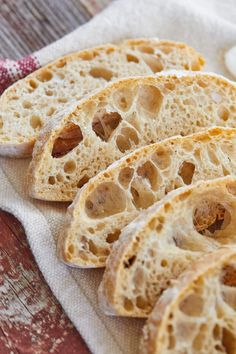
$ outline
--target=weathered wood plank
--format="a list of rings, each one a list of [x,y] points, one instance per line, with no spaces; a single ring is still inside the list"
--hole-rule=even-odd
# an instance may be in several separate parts
[[[85,344],[76,330],[65,315],[61,307],[46,284],[36,264],[28,245],[24,231],[19,222],[12,216],[0,210],[0,314],[0,353],[27,353],[31,354],[42,353],[53,353],[88,354],[89,352]]]
[[[56,40],[88,21],[94,15],[105,7],[112,0],[100,0],[96,1],[90,0],[49,0],[0,0],[0,58],[18,59],[21,57],[31,53]]]

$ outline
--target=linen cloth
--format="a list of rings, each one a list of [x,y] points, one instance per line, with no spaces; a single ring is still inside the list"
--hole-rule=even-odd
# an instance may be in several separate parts
[[[147,37],[152,36],[164,39],[183,41],[200,51],[207,60],[206,70],[214,71],[231,78],[224,64],[224,53],[236,44],[236,5],[235,0],[197,0],[118,0],[113,3],[89,22],[74,31],[63,38],[17,63],[8,60],[0,62],[0,84],[2,91],[15,80],[35,69],[62,55],[88,47],[108,42],[113,42],[132,37]],[[83,270],[70,268],[58,261],[55,252],[55,242],[63,224],[67,203],[53,203],[34,200],[28,197],[25,176],[30,159],[17,159],[0,158],[1,167],[0,172],[0,207],[14,214],[23,224],[33,253],[42,272],[53,292],[76,327],[87,343],[92,353],[99,354],[137,353],[141,331],[144,321],[140,319],[129,319],[109,317],[104,315],[99,308],[97,301],[97,289],[103,272],[101,269]]]

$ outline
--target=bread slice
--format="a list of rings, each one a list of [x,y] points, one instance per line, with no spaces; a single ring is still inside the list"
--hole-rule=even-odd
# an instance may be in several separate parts
[[[204,253],[213,251],[224,245],[231,246],[236,244],[236,177],[227,176],[209,181],[200,181],[196,184],[173,191],[161,201],[155,204],[143,213],[123,230],[119,240],[114,246],[106,264],[106,268],[99,292],[100,303],[106,313],[116,315],[139,317],[146,317],[150,312],[159,296],[170,284],[172,280],[177,278],[189,265]]]
[[[46,200],[65,201],[73,200],[77,191],[92,177],[112,163],[128,153],[141,146],[152,143],[177,134],[186,135],[200,130],[205,127],[215,125],[236,127],[236,84],[214,74],[181,72],[181,74],[172,72],[156,76],[125,79],[115,83],[80,103],[71,113],[63,114],[61,120],[44,130],[35,147],[33,158],[29,172],[29,192],[32,197]]]
[[[154,38],[148,39],[138,39],[128,40],[116,45],[109,44],[85,50],[62,57],[17,82],[4,92],[0,99],[0,155],[23,157],[31,154],[32,148],[41,128],[48,121],[67,104],[77,101],[82,97],[95,89],[100,88],[110,81],[129,76],[146,75],[165,70],[172,69],[201,70],[205,60],[195,50],[182,43],[167,41],[160,41]]]
[[[184,273],[180,277],[173,287],[165,291],[157,303],[148,320],[144,328],[140,349],[140,353],[145,354],[214,354],[232,354],[236,353],[236,251],[221,249],[205,256]]]
[[[174,137],[161,142],[138,149],[115,163],[92,179],[81,189],[68,211],[66,224],[59,241],[58,246],[59,255],[62,260],[70,265],[81,267],[103,267],[114,241],[119,238],[120,231],[139,214],[141,210],[147,208],[162,198],[170,191],[179,187],[190,184],[202,179],[211,179],[229,174],[235,174],[236,168],[236,129],[218,128],[212,128],[205,132],[185,137]]]

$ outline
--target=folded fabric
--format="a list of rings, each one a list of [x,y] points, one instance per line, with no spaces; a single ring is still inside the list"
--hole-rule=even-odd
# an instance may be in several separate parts
[[[234,0],[229,0],[224,3],[220,0],[199,1],[189,0],[118,0],[86,24],[51,45],[16,63],[8,60],[0,62],[0,82],[1,92],[15,80],[25,75],[59,56],[88,47],[108,42],[115,42],[128,37],[144,37],[153,36],[166,39],[183,41],[194,47],[203,54],[207,61],[206,69],[231,77],[224,64],[224,53],[234,45],[236,40],[236,9]],[[97,290],[103,270],[89,270],[71,269],[58,261],[55,252],[55,242],[64,220],[67,204],[49,203],[33,200],[28,197],[25,175],[30,160],[17,160],[1,158],[0,183],[0,207],[14,214],[22,223],[25,228],[29,242],[37,262],[45,278],[55,295],[74,324],[86,341],[91,351],[96,354],[137,353],[143,320],[133,319],[111,318],[104,315],[99,308],[97,302]]]

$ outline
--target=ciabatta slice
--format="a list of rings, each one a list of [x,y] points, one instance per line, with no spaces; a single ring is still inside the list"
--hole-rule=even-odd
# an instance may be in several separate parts
[[[236,245],[236,177],[227,176],[222,178],[208,181],[200,181],[196,184],[173,191],[161,201],[157,203],[144,212],[124,229],[119,240],[114,246],[106,264],[106,268],[99,292],[100,301],[102,306],[107,314],[140,317],[144,317],[148,315],[162,292],[170,285],[172,280],[177,278],[189,265],[204,253],[213,251],[223,245],[232,246]]]
[[[68,211],[65,228],[62,232],[58,247],[60,258],[70,265],[82,267],[103,267],[114,241],[119,238],[120,231],[139,214],[141,210],[147,208],[162,198],[170,191],[179,187],[190,184],[202,179],[211,179],[229,174],[236,174],[236,129],[214,128],[202,133],[197,133],[190,136],[169,138],[164,141],[138,149],[132,153],[118,161],[89,181],[80,191]]]
[[[221,249],[205,256],[184,273],[180,277],[173,287],[165,291],[157,303],[148,320],[144,328],[140,349],[140,354],[230,354],[236,353],[236,251]]]
[[[0,155],[23,157],[31,154],[32,148],[41,128],[67,104],[77,101],[82,97],[93,90],[104,86],[110,81],[129,76],[146,75],[168,69],[201,70],[205,60],[195,50],[182,43],[167,41],[161,41],[153,38],[128,40],[116,45],[109,44],[94,48],[88,49],[62,57],[17,82],[4,92],[0,99]]]
[[[218,125],[236,127],[236,84],[214,74],[185,72],[179,73],[172,72],[156,76],[124,79],[111,85],[85,100],[69,113],[62,114],[62,118],[43,131],[36,145],[29,173],[29,192],[32,197],[46,200],[65,201],[73,200],[77,191],[92,177],[116,160],[137,148],[177,134],[186,135],[201,130],[205,127]]]

